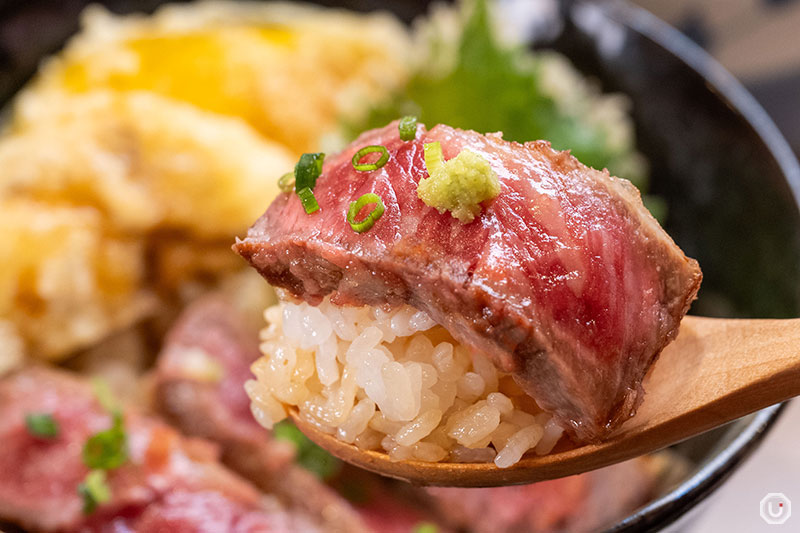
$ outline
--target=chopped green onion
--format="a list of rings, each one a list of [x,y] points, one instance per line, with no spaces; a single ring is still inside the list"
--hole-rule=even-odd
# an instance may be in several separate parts
[[[25,421],[28,432],[35,437],[46,439],[52,439],[58,436],[60,428],[58,424],[54,419],[51,414],[43,413],[30,413],[25,416]]]
[[[114,413],[119,411],[119,405],[115,398],[107,381],[98,377],[94,377],[91,381],[93,393],[103,409],[110,413]]]
[[[401,118],[398,125],[400,140],[409,141],[416,139],[417,123],[417,117],[410,115]]]
[[[290,193],[294,190],[295,182],[295,177],[294,172],[288,172],[280,177],[278,181],[278,186],[282,193]]]
[[[314,213],[320,209],[319,205],[311,189],[307,187],[302,189],[297,193],[306,212],[308,214]]]
[[[325,157],[325,153],[303,153],[296,165],[294,173],[295,177],[295,183],[294,185],[295,191],[299,193],[302,189],[306,188],[313,190],[322,171],[323,162]]]
[[[82,458],[85,465],[92,469],[77,489],[79,494],[83,499],[83,512],[88,515],[94,512],[98,505],[111,499],[111,491],[107,483],[106,471],[117,468],[128,460],[127,437],[124,427],[123,414],[107,382],[100,378],[93,378],[92,387],[98,402],[112,417],[112,425],[110,429],[98,432],[88,438],[83,447]]]
[[[424,151],[424,158],[426,167],[430,176],[436,173],[443,168],[444,162],[443,154],[440,142],[436,141],[431,143],[425,143],[423,147]]]
[[[111,428],[92,435],[86,442],[83,449],[83,463],[90,468],[107,470],[117,468],[126,462],[128,458],[127,445],[127,437],[123,425],[123,418],[121,412],[114,412],[113,417],[113,423]]]
[[[420,522],[414,526],[413,533],[438,533],[439,529],[437,525],[431,522]]]
[[[84,481],[78,485],[78,494],[83,498],[83,513],[86,515],[92,514],[96,509],[98,505],[109,501],[111,497],[111,491],[108,485],[106,472],[103,470],[92,470],[87,475]]]
[[[362,148],[353,155],[352,164],[355,169],[359,171],[372,171],[382,167],[388,162],[389,158],[388,150],[383,145],[371,145]],[[359,163],[366,155],[379,151],[382,155],[373,163]]]
[[[363,195],[355,201],[350,204],[347,216],[347,221],[353,230],[359,233],[362,233],[370,229],[383,214],[385,210],[384,205],[381,199],[377,194],[372,193],[368,193]],[[375,208],[361,221],[357,223],[356,218],[363,207],[369,204],[376,204]]]

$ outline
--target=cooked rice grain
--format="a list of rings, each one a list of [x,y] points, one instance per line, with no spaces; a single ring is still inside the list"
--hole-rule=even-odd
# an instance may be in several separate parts
[[[256,377],[245,385],[257,420],[267,428],[286,417],[286,406],[295,406],[302,417],[323,431],[363,449],[382,450],[393,460],[480,462],[494,461],[499,468],[513,465],[529,450],[541,455],[551,452],[563,431],[548,414],[541,412],[507,374],[499,372],[485,356],[470,352],[425,313],[407,305],[393,309],[338,307],[326,299],[317,308],[304,303],[283,302],[264,311],[268,326],[261,331],[261,350],[264,356],[251,367]]]

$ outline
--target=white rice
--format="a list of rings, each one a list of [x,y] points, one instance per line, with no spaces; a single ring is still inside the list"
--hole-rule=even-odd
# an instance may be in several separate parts
[[[394,460],[493,462],[503,468],[513,465],[529,450],[541,455],[549,453],[564,432],[547,413],[543,413],[507,374],[497,371],[488,359],[465,348],[425,313],[406,305],[387,311],[376,308],[337,307],[326,299],[317,308],[304,303],[282,302],[264,311],[268,326],[261,331],[261,350],[264,356],[251,367],[257,379],[246,383],[254,416],[267,429],[286,417],[286,406],[295,406],[302,417],[323,431],[361,448],[386,452]]]

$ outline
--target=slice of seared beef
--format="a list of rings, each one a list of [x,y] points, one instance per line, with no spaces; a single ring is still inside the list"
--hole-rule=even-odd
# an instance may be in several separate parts
[[[221,445],[223,463],[265,491],[276,496],[287,506],[312,516],[327,532],[364,533],[371,531],[385,533],[404,533],[413,530],[416,524],[433,520],[433,514],[421,504],[426,495],[404,485],[404,493],[395,492],[395,482],[348,465],[330,482],[336,490],[320,481],[315,475],[294,463],[293,446],[288,442],[275,439],[251,415],[243,383],[252,377],[249,367],[260,356],[258,334],[247,327],[246,317],[225,296],[214,294],[202,297],[184,310],[168,334],[153,377],[157,410],[185,434],[203,437]],[[355,503],[348,502],[338,493],[349,494]]]
[[[425,489],[447,522],[454,527],[476,533],[513,533],[520,532],[537,533],[568,532],[573,533],[601,531],[646,501],[652,494],[656,473],[653,457],[641,457],[636,459],[584,474],[527,485],[486,488],[429,488]]]
[[[208,439],[220,445],[224,463],[265,491],[276,496],[288,507],[310,516],[326,531],[344,533],[367,533],[369,529],[354,508],[344,499],[310,472],[295,464],[293,447],[289,442],[275,440],[251,415],[249,400],[244,389],[244,382],[252,377],[249,367],[261,355],[258,348],[258,331],[248,329],[243,315],[221,295],[208,295],[191,304],[180,316],[168,335],[158,361],[154,376],[156,405],[159,412],[184,433]]]
[[[165,532],[267,532],[322,531],[309,516],[289,510],[222,466],[217,460],[216,446],[206,441],[185,438],[164,423],[128,410],[124,414],[124,426],[127,439],[128,461],[108,473],[109,500],[99,502],[96,509],[84,511],[84,503],[78,488],[89,471],[82,457],[83,446],[91,435],[111,427],[111,416],[101,405],[87,382],[64,371],[31,369],[3,378],[0,384],[0,519],[19,524],[33,531],[83,532],[104,531],[148,533]],[[57,435],[47,439],[34,434],[25,426],[28,414],[46,414],[54,419],[59,429]]]
[[[340,154],[328,158],[314,190],[320,211],[306,215],[297,194],[281,194],[235,247],[268,281],[315,305],[330,292],[335,304],[376,306],[408,303],[430,314],[461,342],[489,356],[498,368],[513,375],[543,409],[553,412],[578,440],[598,440],[633,415],[642,398],[641,380],[659,353],[677,334],[679,322],[694,299],[702,277],[697,263],[685,256],[642,205],[638,191],[628,182],[584,166],[567,152],[554,151],[544,140],[522,144],[503,141],[500,134],[483,135],[439,125],[428,132],[420,125],[415,141],[401,141],[396,123],[364,134]],[[428,176],[423,157],[423,144],[439,140],[446,160],[467,148],[486,158],[499,178],[501,192],[467,225],[424,204],[417,196],[417,183]],[[349,204],[369,191],[381,196],[386,212],[368,232],[357,234],[345,220]],[[350,162],[359,147],[383,144],[391,155],[387,164],[374,172],[358,172]]]

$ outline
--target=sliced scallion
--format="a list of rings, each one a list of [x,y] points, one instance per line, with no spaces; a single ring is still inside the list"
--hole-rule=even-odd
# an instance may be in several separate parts
[[[443,168],[444,162],[443,154],[440,142],[436,141],[437,142],[425,143],[423,147],[425,164],[428,171],[429,176],[431,176]]]
[[[417,123],[417,117],[411,115],[400,118],[398,126],[400,139],[406,141],[410,141],[416,139]]]
[[[319,205],[311,189],[307,187],[302,189],[297,193],[306,212],[308,214],[314,213],[320,209]]]
[[[113,423],[111,428],[94,434],[85,442],[82,455],[84,464],[90,468],[108,470],[118,468],[128,460],[127,439],[123,424],[123,415],[117,411],[113,416]]]
[[[325,153],[303,153],[296,165],[294,173],[295,179],[294,190],[299,193],[302,189],[306,188],[313,190],[319,177],[322,172],[323,162],[325,157]]]
[[[416,524],[411,533],[438,533],[439,529],[437,525],[431,522],[421,522]]]
[[[389,155],[388,150],[383,145],[371,145],[362,148],[355,153],[352,159],[352,164],[355,169],[359,171],[372,171],[382,167],[389,161]],[[381,155],[374,163],[362,163],[360,162],[366,155],[380,151]]]
[[[115,397],[107,381],[98,377],[94,377],[91,381],[92,389],[93,393],[97,400],[104,410],[110,413],[118,411],[119,407]]]
[[[374,193],[366,193],[350,204],[347,215],[347,221],[353,230],[359,233],[367,232],[383,214],[385,210],[384,205],[380,197]],[[376,204],[374,209],[361,221],[356,221],[356,218],[363,207],[369,204]]]
[[[282,193],[290,193],[294,190],[295,182],[295,177],[294,172],[288,172],[280,177],[278,181],[278,186]]]
[[[78,485],[78,494],[82,497],[83,503],[83,513],[86,515],[92,514],[96,509],[98,505],[109,501],[111,497],[111,491],[107,482],[107,473],[103,470],[92,470],[87,475],[84,481]]]
[[[94,378],[92,382],[92,388],[98,402],[112,417],[112,427],[94,434],[88,438],[83,447],[82,458],[85,465],[92,469],[78,488],[78,493],[83,499],[83,514],[92,514],[98,505],[111,499],[111,490],[107,483],[107,470],[115,469],[121,466],[128,460],[127,435],[125,431],[123,414],[107,382],[99,378]]]
[[[28,432],[35,437],[45,439],[52,439],[58,436],[60,428],[58,424],[54,419],[51,414],[45,413],[30,413],[25,416],[25,421]]]

